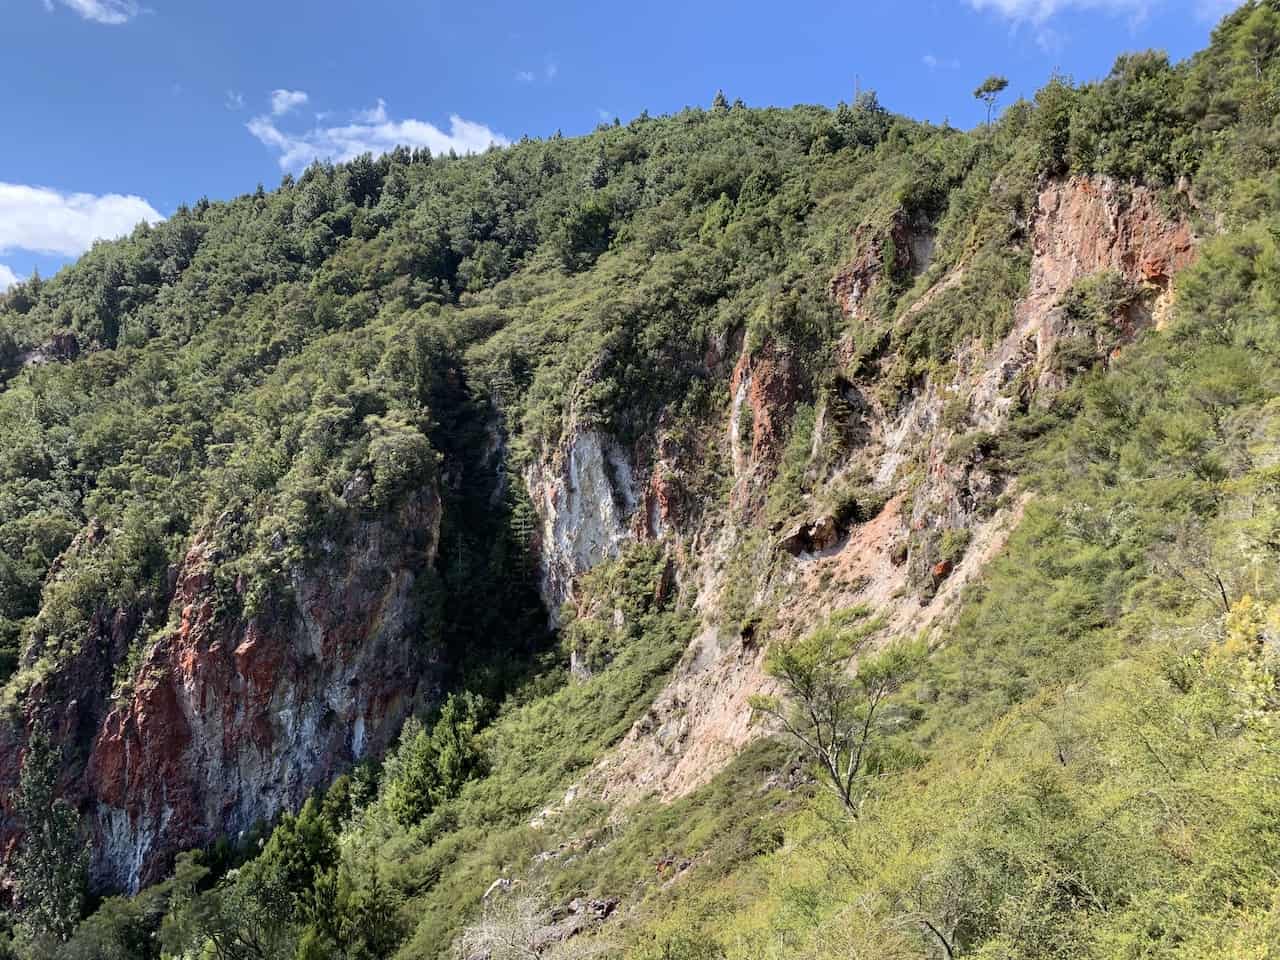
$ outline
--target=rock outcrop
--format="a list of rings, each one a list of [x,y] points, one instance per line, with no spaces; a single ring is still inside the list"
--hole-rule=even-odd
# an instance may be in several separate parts
[[[76,359],[81,353],[80,342],[73,332],[60,332],[52,335],[47,343],[22,353],[18,359],[21,366],[38,366],[49,363],[68,362]]]
[[[870,316],[872,294],[888,274],[903,277],[916,276],[924,272],[932,261],[935,239],[932,226],[926,221],[900,210],[892,218],[887,229],[877,230],[869,226],[860,227],[854,240],[860,251],[852,262],[836,273],[829,285],[829,294],[846,315],[861,319]]]
[[[1106,271],[1120,276],[1139,295],[1124,316],[1114,318],[1120,343],[1130,340],[1146,325],[1162,323],[1172,304],[1172,278],[1195,258],[1195,243],[1189,224],[1165,214],[1154,191],[1144,187],[1119,184],[1107,178],[1076,178],[1049,183],[1038,196],[1032,231],[1032,256],[1028,293],[1016,308],[1014,329],[991,355],[981,358],[982,369],[970,403],[978,423],[988,430],[1003,422],[1014,398],[1001,395],[1002,388],[1025,370],[1032,370],[1034,387],[1045,394],[1062,385],[1051,369],[1052,356],[1063,338],[1072,332],[1061,301],[1075,283]]]
[[[378,755],[392,740],[412,708],[437,695],[438,673],[430,640],[421,635],[425,622],[424,588],[433,574],[442,508],[434,486],[427,486],[385,516],[354,520],[340,544],[325,542],[322,560],[292,571],[290,589],[271,598],[263,611],[246,618],[226,614],[214,574],[221,558],[214,529],[196,538],[176,573],[169,602],[169,626],[144,648],[142,662],[124,686],[112,689],[112,667],[133,640],[134,614],[123,610],[95,625],[97,638],[49,681],[61,688],[75,675],[82,696],[60,708],[46,696],[27,697],[31,710],[0,737],[0,790],[16,780],[18,753],[27,729],[38,720],[61,742],[68,757],[68,794],[77,797],[93,835],[91,877],[96,888],[132,890],[164,877],[176,852],[237,835],[292,808],[365,755]]]
[[[613,440],[596,430],[569,431],[566,443],[534,463],[526,472],[525,481],[541,523],[536,545],[539,556],[541,596],[553,622],[557,622],[560,606],[570,595],[574,578],[604,560],[613,557],[630,537],[631,520],[641,500],[627,455]],[[657,521],[662,517],[662,486],[652,491],[647,513]]]
[[[1045,184],[1023,236],[1032,251],[1028,289],[1003,340],[960,344],[946,379],[921,375],[892,401],[879,396],[866,370],[845,369],[829,384],[813,384],[803,356],[775,341],[749,346],[725,333],[707,350],[706,375],[725,386],[723,416],[692,440],[659,432],[627,449],[598,427],[566,426],[563,442],[537,456],[523,475],[538,520],[532,542],[540,565],[539,590],[553,624],[576,579],[636,538],[669,541],[671,564],[660,589],[677,591],[702,624],[669,684],[613,753],[583,783],[602,796],[677,795],[706,781],[753,736],[748,698],[769,685],[762,663],[768,638],[740,608],[768,609],[768,635],[801,634],[834,610],[866,604],[882,616],[886,636],[925,629],[943,620],[956,596],[997,550],[1023,508],[988,461],[980,435],[998,434],[1016,408],[1052,395],[1064,381],[1052,362],[1063,339],[1077,336],[1062,299],[1083,278],[1110,271],[1136,292],[1108,343],[1121,344],[1168,312],[1174,275],[1196,255],[1190,227],[1164,212],[1153,193],[1097,178]],[[436,488],[429,484],[379,516],[354,515],[339,544],[327,543],[252,615],[229,612],[216,528],[197,536],[159,595],[126,609],[97,611],[84,642],[35,683],[25,714],[0,724],[0,798],[12,789],[26,732],[38,719],[68,753],[64,790],[78,801],[94,836],[93,878],[97,887],[133,889],[163,875],[175,851],[241,833],[291,807],[362,757],[384,750],[414,706],[434,698],[442,669],[423,637],[425,593],[434,571],[442,508]],[[932,226],[900,214],[885,230],[857,232],[861,252],[831,281],[830,294],[849,320],[848,340],[865,335],[878,284],[923,273],[932,256]],[[783,505],[790,522],[762,530],[764,507],[798,403],[815,404],[812,464],[817,489],[851,496],[872,488],[876,510],[852,512],[815,500]],[[709,451],[722,469],[726,499],[694,504],[688,494]],[[966,276],[963,261],[896,318],[908,322]],[[142,653],[123,685],[116,669],[131,649]],[[71,549],[92,550],[102,533],[90,525]],[[16,825],[0,816],[0,843],[12,842]],[[731,617],[723,600],[732,581],[740,600]],[[139,639],[146,611],[164,626]],[[53,345],[47,359],[75,355],[72,344]],[[840,430],[838,453],[817,453]]]
[[[779,455],[786,430],[799,397],[800,374],[794,357],[778,349],[770,342],[754,352],[745,346],[734,368],[729,382],[730,404],[726,433],[734,480],[731,502],[733,507],[749,511],[759,504]]]
[[[1049,182],[1041,191],[1028,230],[1032,251],[1028,292],[1016,306],[1011,333],[989,348],[977,343],[962,345],[951,379],[920,383],[895,410],[886,409],[869,385],[843,380],[831,392],[857,420],[846,462],[835,465],[826,485],[862,474],[889,500],[876,516],[845,531],[830,516],[796,507],[800,518],[763,543],[748,562],[757,603],[772,606],[772,635],[801,633],[835,610],[865,603],[885,618],[884,636],[912,634],[944,620],[960,591],[994,557],[1021,516],[1025,499],[999,500],[1007,482],[986,460],[982,432],[999,433],[1023,398],[1009,393],[1010,383],[1027,382],[1033,398],[1047,399],[1062,383],[1051,374],[1054,351],[1071,332],[1061,300],[1077,281],[1106,271],[1117,274],[1137,291],[1136,307],[1117,319],[1117,341],[1123,343],[1169,310],[1173,277],[1195,257],[1195,243],[1188,224],[1164,213],[1152,192],[1097,178]],[[704,623],[668,686],[617,749],[586,780],[598,794],[613,801],[649,794],[674,798],[704,783],[760,731],[749,723],[748,697],[769,687],[762,663],[767,640],[722,619],[717,599],[725,585],[725,559],[742,541],[723,516],[695,536],[702,549],[682,578]],[[768,488],[782,431],[799,397],[794,358],[768,348],[740,358],[729,385],[728,422],[724,429],[735,478],[729,513],[736,518]],[[927,266],[932,236],[927,227],[898,218],[888,239],[863,231],[863,252],[833,279],[830,294],[853,322],[866,319],[875,287],[884,276],[884,250],[901,251],[899,266],[916,274]],[[966,268],[962,262],[908,308],[908,316],[962,281]],[[958,405],[965,411],[959,423],[949,423],[943,412]],[[818,409],[816,433],[831,419],[828,409]],[[910,474],[911,497],[901,486]],[[863,335],[855,323],[849,339]]]

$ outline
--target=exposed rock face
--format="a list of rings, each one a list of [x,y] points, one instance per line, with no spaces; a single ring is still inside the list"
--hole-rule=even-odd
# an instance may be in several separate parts
[[[870,312],[870,296],[887,273],[915,276],[926,271],[933,256],[934,234],[931,225],[899,211],[893,218],[887,231],[880,233],[865,227],[859,229],[855,239],[860,252],[854,260],[831,279],[829,290],[832,298],[850,317],[865,318]]]
[[[1149,283],[1161,291],[1166,290],[1174,275],[1194,258],[1194,241],[1187,223],[1172,220],[1160,210],[1155,193],[1146,187],[1122,185],[1108,178],[1074,178],[1050,183],[1039,195],[1036,214],[1031,301],[1047,291],[1061,291],[1077,278],[1105,269],[1116,270],[1135,282]]]
[[[434,486],[420,490],[391,515],[355,521],[343,546],[328,544],[330,555],[309,570],[294,570],[291,596],[274,599],[267,610],[246,620],[222,614],[213,576],[220,556],[211,537],[197,537],[180,566],[169,605],[171,626],[150,645],[130,687],[110,698],[113,659],[103,642],[90,644],[60,676],[83,675],[85,696],[61,717],[42,718],[69,751],[87,740],[81,778],[67,785],[79,798],[94,837],[91,878],[97,887],[132,890],[164,877],[175,852],[243,831],[301,803],[313,788],[325,786],[362,756],[384,750],[415,703],[437,694],[434,656],[423,629],[422,580],[430,574],[436,556],[441,507]],[[0,780],[15,780],[21,729],[7,728],[3,739],[15,748],[0,752]],[[103,635],[127,648],[131,632],[127,620]]]
[[[142,610],[100,610],[83,644],[27,698],[69,753],[65,788],[78,799],[94,834],[93,877],[98,886],[132,888],[160,877],[175,851],[239,832],[294,806],[357,759],[384,749],[416,702],[434,696],[438,672],[423,640],[420,587],[435,561],[441,508],[435,489],[423,489],[390,515],[353,521],[342,547],[293,577],[292,590],[249,619],[227,614],[219,600],[216,530],[196,539],[154,606],[169,610],[168,628],[154,635],[128,688],[113,695],[114,669],[139,633]],[[1162,213],[1153,194],[1094,178],[1047,184],[1027,231],[1033,254],[1028,293],[1015,309],[1012,332],[997,345],[962,344],[948,382],[924,381],[891,410],[848,370],[815,411],[814,450],[828,431],[842,430],[844,461],[825,465],[827,483],[865,477],[888,502],[882,511],[852,526],[837,522],[826,506],[796,504],[794,528],[763,538],[746,564],[755,602],[771,606],[774,634],[801,633],[833,610],[866,603],[886,617],[888,634],[919,630],[939,621],[1017,521],[1022,503],[994,510],[1004,480],[989,470],[979,445],[958,459],[948,452],[953,440],[970,430],[999,431],[1023,397],[1009,389],[1020,382],[1036,397],[1058,388],[1050,363],[1060,339],[1073,335],[1060,301],[1075,282],[1099,271],[1114,271],[1140,291],[1141,309],[1121,319],[1126,337],[1167,309],[1172,277],[1195,256],[1190,229]],[[705,782],[754,735],[747,699],[769,685],[762,666],[768,639],[721,614],[727,560],[758,517],[797,403],[806,398],[805,359],[770,343],[748,350],[728,336],[708,348],[706,370],[727,386],[725,421],[705,428],[733,471],[728,510],[686,503],[682,481],[698,451],[658,437],[629,452],[600,430],[568,428],[564,442],[531,464],[524,478],[539,518],[540,593],[553,619],[579,576],[636,538],[670,539],[675,563],[659,589],[683,591],[703,622],[669,686],[588,782],[607,798],[649,792],[671,797]],[[888,273],[919,273],[928,265],[933,238],[928,226],[898,217],[886,236],[862,235],[864,251],[832,280],[831,294],[853,320],[871,315],[874,287]],[[0,723],[0,799],[12,788],[31,712],[19,724]],[[915,311],[964,276],[963,263],[916,302]],[[941,557],[935,545],[948,532],[966,547]],[[93,549],[98,533],[90,526],[71,549]],[[14,825],[0,817],[0,843],[12,841]],[[73,344],[55,344],[49,358],[75,354]],[[345,495],[358,500],[368,486],[356,480]],[[907,469],[913,471],[912,497],[901,488]],[[960,426],[943,415],[962,407]]]
[[[842,531],[835,518],[829,515],[823,515],[811,520],[801,521],[785,533],[778,542],[779,547],[794,556],[818,552],[830,549],[836,545],[842,535]]]
[[[844,381],[835,390],[856,421],[848,464],[836,468],[836,476],[861,472],[890,498],[879,515],[844,532],[814,514],[765,542],[754,558],[756,599],[774,605],[773,635],[800,634],[832,611],[867,603],[886,619],[885,636],[912,634],[944,620],[961,591],[997,553],[1022,514],[1024,499],[996,508],[1005,480],[989,469],[980,443],[958,458],[951,449],[954,439],[972,430],[999,431],[1021,399],[1007,389],[1021,376],[1036,397],[1048,397],[1061,383],[1048,374],[1058,340],[1071,335],[1060,301],[1079,279],[1112,270],[1138,289],[1142,310],[1118,320],[1121,343],[1168,308],[1172,278],[1196,256],[1189,226],[1162,213],[1153,193],[1095,178],[1051,182],[1042,191],[1030,225],[1032,260],[1028,293],[1016,307],[1010,335],[989,349],[978,343],[961,346],[952,381],[923,383],[894,412],[884,408],[872,391]],[[671,682],[615,752],[598,765],[586,782],[603,797],[615,800],[650,794],[674,798],[704,783],[760,731],[750,724],[749,696],[770,686],[762,666],[767,639],[720,621],[716,598],[723,585],[723,562],[737,540],[731,525],[696,534],[701,551],[681,580],[693,586],[704,627],[688,649]],[[792,359],[767,350],[740,358],[731,380],[727,444],[734,468],[733,506],[740,508],[764,493],[780,436],[798,399]],[[870,295],[884,270],[884,246],[868,235],[863,253],[833,279],[830,294],[853,320],[867,316]],[[901,267],[917,272],[927,265],[930,235],[923,228],[914,247],[906,221],[898,220],[890,249],[904,252]],[[966,268],[961,263],[909,309],[918,310],[961,280]],[[968,541],[960,556],[938,556],[937,543],[950,530]],[[966,409],[961,423],[948,425],[943,411],[958,403]],[[829,427],[830,410],[818,409],[814,438]],[[906,468],[916,480],[909,500],[898,486]]]
[[[973,404],[981,424],[988,428],[1002,422],[1012,401],[999,396],[1000,389],[1024,369],[1034,364],[1036,389],[1053,389],[1061,385],[1048,366],[1060,339],[1071,333],[1061,305],[1062,298],[1076,282],[1107,270],[1118,274],[1140,291],[1141,299],[1128,316],[1116,319],[1124,339],[1130,339],[1149,321],[1160,322],[1170,309],[1172,277],[1195,258],[1195,242],[1187,222],[1172,220],[1161,210],[1156,195],[1147,188],[1122,185],[1106,178],[1074,178],[1050,183],[1038,196],[1032,236],[1033,255],[1028,293],[1015,310],[1015,328],[989,359],[974,391]]]
[[[737,508],[749,508],[757,504],[762,496],[781,449],[782,442],[799,396],[799,377],[794,358],[777,350],[772,344],[768,344],[754,353],[744,347],[729,381],[730,405],[727,435],[735,482],[732,497],[732,505]]]
[[[130,888],[162,877],[170,852],[240,832],[299,804],[312,789],[326,784],[364,755],[383,751],[432,679],[425,645],[417,633],[422,621],[413,586],[435,559],[440,515],[439,501],[432,490],[413,498],[396,516],[360,524],[347,550],[317,571],[293,573],[293,601],[246,622],[218,618],[210,544],[197,541],[183,563],[173,601],[180,628],[151,647],[131,696],[118,701],[103,721],[89,759],[85,789],[96,801],[94,874],[99,883]]]
[[[70,332],[54,333],[48,342],[34,349],[27,351],[20,355],[19,361],[22,366],[37,366],[48,363],[72,361],[80,355],[80,344],[75,334]]]
[[[541,522],[538,544],[541,569],[540,592],[554,624],[561,605],[569,597],[574,577],[616,554],[629,537],[630,522],[640,500],[631,465],[622,449],[607,436],[593,430],[569,433],[567,443],[527,469],[525,481]],[[661,487],[652,492],[648,514],[661,519]]]

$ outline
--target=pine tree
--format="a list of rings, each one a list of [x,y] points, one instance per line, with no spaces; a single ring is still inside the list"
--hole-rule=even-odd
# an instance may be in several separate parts
[[[987,125],[990,126],[992,113],[995,103],[999,96],[1008,86],[1008,81],[1005,77],[997,75],[990,75],[974,92],[974,97],[984,102],[987,110]]]
[[[1256,80],[1262,80],[1266,66],[1280,47],[1280,14],[1265,4],[1261,4],[1254,8],[1239,30],[1236,45],[1240,55],[1252,66]]]
[[[88,862],[88,847],[81,835],[79,814],[65,799],[57,795],[57,780],[61,757],[41,726],[36,726],[22,762],[18,787],[12,796],[13,810],[24,824],[26,831],[12,867],[17,893],[19,925],[27,935],[35,939],[50,937],[66,943],[80,918],[83,906]]]

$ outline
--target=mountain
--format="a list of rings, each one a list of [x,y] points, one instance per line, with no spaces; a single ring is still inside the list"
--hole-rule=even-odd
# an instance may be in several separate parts
[[[1280,939],[1276,656],[1280,656],[1280,420],[1280,3],[1260,0],[1227,16],[1206,50],[1177,65],[1155,52],[1126,55],[1096,84],[1060,78],[971,132],[890,115],[870,93],[837,108],[754,109],[730,102],[459,158],[406,150],[326,166],[225,203],[200,202],[0,297],[0,701],[0,833],[13,957],[763,957],[1269,957]]]

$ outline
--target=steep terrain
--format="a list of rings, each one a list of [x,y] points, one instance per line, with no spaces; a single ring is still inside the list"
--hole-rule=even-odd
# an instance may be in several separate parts
[[[6,379],[0,402],[1,828],[16,955],[286,957],[626,955],[645,956],[1252,956],[1277,928],[1274,881],[1276,555],[1277,156],[1280,10],[1262,1],[1227,17],[1209,49],[1178,66],[1154,52],[1122,57],[1106,80],[1077,87],[1061,78],[972,133],[893,117],[870,95],[836,109],[755,110],[727,103],[459,159],[405,151],[328,167],[224,204],[201,203],[0,299]],[[874,678],[882,650],[915,664],[885,688],[855,802],[829,797],[802,744],[763,719],[779,683],[778,655],[828,631],[862,652],[841,669]]]

